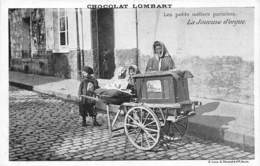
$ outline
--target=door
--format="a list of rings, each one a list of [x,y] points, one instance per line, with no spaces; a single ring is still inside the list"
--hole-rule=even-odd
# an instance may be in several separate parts
[[[30,58],[31,56],[31,51],[30,53],[31,48],[30,33],[30,17],[25,17],[27,18],[23,18],[22,25],[22,31],[23,29],[22,38],[22,57],[25,58]]]
[[[114,47],[114,15],[113,9],[95,9],[91,11],[92,27],[92,46],[94,58],[93,61],[94,62],[93,66],[95,74],[98,78],[105,78],[109,79],[113,77],[114,72],[115,68]]]

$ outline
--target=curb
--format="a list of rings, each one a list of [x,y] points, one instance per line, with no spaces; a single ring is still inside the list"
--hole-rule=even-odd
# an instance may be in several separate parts
[[[15,86],[20,88],[32,91],[33,90],[33,86],[31,85],[29,85],[21,83],[10,81],[9,82],[9,86],[12,85],[10,86]]]
[[[204,125],[202,125],[198,123],[192,122],[189,119],[189,125],[187,133],[198,137],[204,139],[206,139],[214,141],[228,145],[232,147],[238,147],[243,150],[246,151],[250,152],[254,152],[254,137],[228,131],[224,131],[226,130],[222,128],[216,128]]]
[[[62,93],[56,92],[45,90],[39,89],[41,88],[33,87],[32,90],[36,92],[49,95],[62,99],[66,101],[74,102],[78,102],[78,97],[74,96],[69,95],[71,94],[67,94],[67,95]]]
[[[216,128],[204,125],[197,123],[191,121],[193,120],[189,120],[189,126],[187,132],[187,133],[203,139],[207,139],[218,142],[235,147],[239,147],[241,149],[245,151],[254,152],[254,137],[231,132],[221,128]],[[78,100],[79,99],[75,96],[71,96],[70,94],[66,94],[45,90],[43,90],[34,86],[16,82],[10,81],[9,82],[10,85],[18,87],[24,89],[50,95],[55,97],[60,98],[66,101],[73,102],[77,102]],[[105,108],[100,103],[98,107],[98,108],[100,112],[106,113],[106,110],[102,110]]]

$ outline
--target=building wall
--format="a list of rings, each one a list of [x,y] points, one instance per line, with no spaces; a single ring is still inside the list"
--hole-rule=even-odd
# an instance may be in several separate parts
[[[190,70],[193,74],[194,78],[190,80],[190,91],[191,96],[202,97],[214,99],[218,99],[235,102],[253,104],[254,98],[254,65],[253,61],[254,53],[254,8],[176,8],[178,9],[152,10],[142,9],[138,10],[139,42],[140,53],[144,60],[141,66],[145,66],[149,56],[152,56],[152,43],[156,40],[163,41],[175,62],[177,68]],[[188,20],[197,22],[199,19],[206,20],[224,20],[228,19],[237,20],[245,20],[246,24],[236,25],[230,25],[226,24],[212,25],[207,24],[189,25]],[[213,13],[233,13],[236,15],[230,16],[225,16],[211,17]],[[192,16],[192,13],[210,13],[211,16]],[[181,16],[176,18],[175,15],[181,13],[189,13],[189,16]]]
[[[87,65],[93,67],[93,57],[92,50],[91,39],[92,41],[91,34],[91,16],[90,11],[91,10],[82,8],[83,9],[78,9],[80,10],[79,14],[80,12],[79,18],[80,24],[79,28],[80,32],[80,46],[83,53],[84,59],[84,65]]]
[[[253,61],[254,53],[254,8],[175,8],[173,9],[138,9],[137,13],[138,29],[138,48],[139,54],[138,61],[141,72],[144,72],[148,59],[153,55],[152,46],[153,42],[157,40],[164,42],[168,50],[175,62],[177,68],[185,70],[190,70],[194,76],[190,81],[189,87],[191,96],[209,98],[242,103],[253,104],[254,98],[254,65]],[[136,63],[136,51],[133,51],[137,48],[136,41],[136,28],[135,9],[131,9],[121,10],[119,9],[115,11],[115,35],[116,65],[119,66]],[[238,20],[245,20],[247,23],[240,25],[230,25],[226,24],[214,25],[187,25],[188,20],[198,21],[199,19],[206,20],[223,20],[227,19]],[[232,16],[220,16],[212,18],[212,13],[236,13]],[[211,16],[192,16],[192,13],[210,13]],[[175,15],[181,13],[189,13],[189,16],[180,16],[176,18]]]
[[[45,9],[12,9],[9,16],[10,22],[10,28],[11,34],[10,32],[11,48],[11,69],[30,73],[49,74],[49,66],[48,55],[51,53],[46,51],[46,46],[45,15]]]
[[[54,13],[55,9],[51,8],[46,8],[45,11],[45,19],[46,35],[46,50],[49,51],[53,51],[55,47],[53,46],[55,45],[54,32],[55,30],[54,29],[58,27],[54,27],[54,23],[57,26],[54,21],[54,15],[55,15]]]
[[[11,57],[11,69],[31,73],[50,75],[65,78],[69,78],[78,79],[78,74],[77,49],[84,58],[84,64],[91,66],[93,66],[93,59],[91,47],[90,17],[90,10],[81,9],[79,12],[79,47],[78,49],[77,40],[76,17],[75,9],[67,9],[69,37],[69,45],[64,47],[60,47],[58,9],[50,8],[45,9],[13,9],[10,13],[9,17],[10,21]]]
[[[70,9],[66,9],[68,17],[68,27],[69,45],[65,47],[59,47],[58,18],[58,9],[54,9],[53,13],[54,29],[54,56],[58,56],[53,58],[54,59],[53,63],[54,69],[54,75],[60,77],[64,77],[65,74],[67,78],[78,79],[79,74],[78,71],[78,64],[77,57],[79,52],[81,59],[81,69],[84,65],[88,65],[93,67],[93,59],[91,47],[90,16],[90,10],[80,9],[78,11],[78,28],[76,21],[76,10],[72,8],[68,8]],[[79,42],[77,40],[77,36],[79,36]],[[76,33],[78,29],[78,34]]]
[[[77,53],[76,55],[77,50],[76,29],[76,25],[75,27],[76,22],[75,9],[70,8],[72,9],[66,9],[67,14],[68,18],[68,35],[69,45],[65,46],[60,46],[59,25],[59,10],[57,9],[53,9],[52,14],[53,12],[53,26],[52,24],[53,30],[53,38],[54,40],[52,60],[53,71],[52,71],[54,76],[65,78],[70,78],[77,79],[78,75],[77,66]]]
[[[254,40],[254,8],[176,8],[172,9],[138,9],[136,14],[136,9],[114,9],[114,49],[115,63],[116,67],[137,64],[143,73],[148,60],[152,55],[152,45],[155,40],[159,40],[164,42],[176,64],[176,68],[189,70],[193,73],[194,78],[190,80],[190,92],[191,96],[210,98],[243,103],[253,104],[254,96],[254,76],[253,50]],[[35,18],[32,18],[31,30],[29,32],[33,37],[28,40],[28,26],[22,22],[29,21],[25,18],[31,17],[33,11],[30,9],[18,9],[11,12],[10,17],[12,67],[17,70],[25,71],[27,65],[29,67],[28,72],[52,75],[60,77],[78,79],[78,65],[77,56],[80,52],[82,62],[84,58],[84,64],[95,68],[95,49],[93,49],[93,30],[93,19],[91,22],[91,11],[87,9],[83,9],[79,10],[78,25],[79,34],[77,34],[76,18],[75,9],[68,9],[69,35],[69,45],[64,48],[59,47],[58,18],[58,9],[52,9],[50,8],[43,11],[44,17],[40,14],[36,12]],[[242,25],[188,25],[188,20],[198,21],[200,19],[215,19],[219,20],[232,19],[238,19],[247,21]],[[203,16],[196,17],[191,15],[191,13],[201,13],[224,12],[235,13],[235,16],[220,16],[216,18]],[[189,12],[190,16],[175,16],[180,13],[184,14]],[[31,44],[25,46],[24,41],[30,40]],[[35,32],[33,27],[41,29]],[[79,44],[78,46],[77,35],[79,35]],[[42,42],[44,38],[47,42]],[[31,55],[27,53],[31,51]]]
[[[46,31],[45,22],[49,21],[50,20],[46,20],[45,13],[45,9],[31,9],[31,39],[32,53],[32,57],[37,58],[46,58],[45,53],[46,55]]]
[[[136,14],[135,10],[131,9],[123,9],[125,10],[119,9],[114,9],[114,17],[115,37],[115,63],[116,67],[123,66],[131,65],[132,64],[136,64],[137,49],[136,34]]]
[[[254,13],[254,8],[177,8],[175,9],[160,9],[156,10],[152,9],[138,9],[139,31],[139,41],[143,54],[152,54],[151,47],[153,41],[158,40],[163,41],[172,55],[177,58],[181,57],[199,56],[203,58],[206,58],[214,56],[237,56],[242,57],[244,60],[253,61],[253,53]],[[206,20],[220,20],[224,21],[225,19],[240,20],[246,20],[246,24],[236,26],[225,24],[214,25],[206,24],[187,25],[188,20],[197,22],[199,19]],[[221,13],[233,13],[237,15],[233,16],[221,16],[217,17],[207,16],[191,16],[192,13]],[[175,15],[181,13],[189,13],[189,16],[180,16],[176,18]],[[170,15],[172,16],[165,16]]]
[[[10,32],[11,50],[12,59],[11,62],[12,68],[16,69],[17,70],[23,70],[22,65],[22,59],[21,61],[22,55],[22,49],[23,51],[22,44],[22,35],[24,30],[22,27],[22,23],[21,25],[22,19],[21,14],[21,10],[15,10],[11,12],[9,12],[10,17],[9,18],[10,24],[10,28],[11,34]]]

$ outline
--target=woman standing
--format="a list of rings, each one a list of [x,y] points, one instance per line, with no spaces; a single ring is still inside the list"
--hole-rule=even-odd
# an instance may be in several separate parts
[[[146,72],[153,71],[163,71],[170,70],[175,68],[175,64],[170,55],[167,49],[163,43],[159,41],[155,41],[153,45],[153,50],[154,56],[148,60],[148,62],[146,68]]]

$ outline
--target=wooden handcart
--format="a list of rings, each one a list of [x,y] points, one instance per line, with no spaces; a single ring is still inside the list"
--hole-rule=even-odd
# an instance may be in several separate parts
[[[162,72],[155,72],[143,74],[138,74],[134,76],[136,93],[135,97],[132,97],[130,101],[121,103],[118,110],[111,110],[110,103],[105,102],[106,104],[106,109],[109,133],[112,138],[114,136],[112,132],[123,130],[131,144],[137,148],[143,150],[150,150],[156,146],[161,138],[166,135],[171,137],[174,141],[182,138],[187,130],[188,126],[188,117],[195,115],[195,107],[201,104],[199,101],[192,101],[189,99],[188,84],[188,78],[192,78],[192,74],[188,71],[166,71]],[[124,116],[123,126],[116,128],[115,125],[119,118],[119,116]],[[104,101],[104,96],[95,96],[97,97],[82,96],[96,101]],[[114,117],[111,121],[111,112],[115,113]]]

